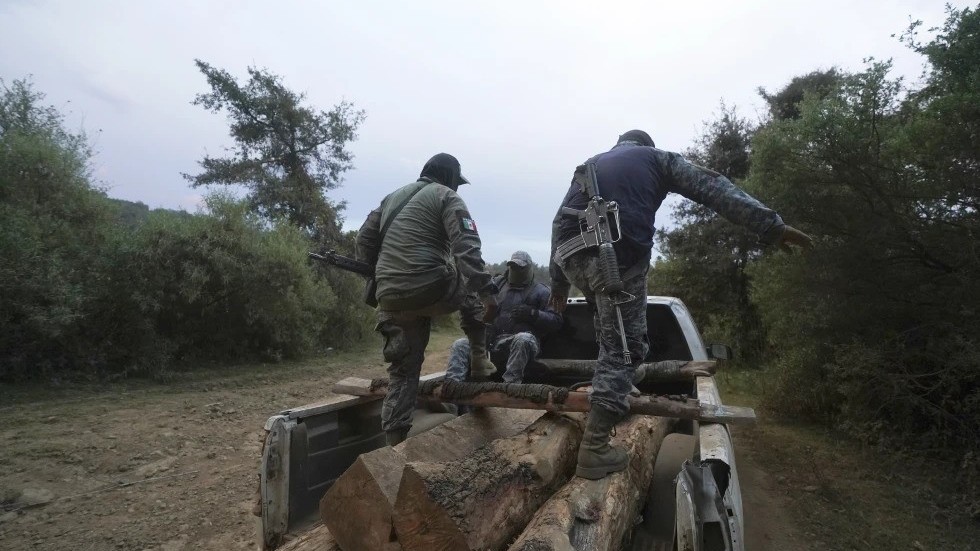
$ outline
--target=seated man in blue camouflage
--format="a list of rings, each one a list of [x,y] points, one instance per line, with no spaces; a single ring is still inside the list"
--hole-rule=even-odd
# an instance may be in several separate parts
[[[507,358],[503,381],[510,383],[521,383],[526,366],[539,354],[542,339],[560,328],[562,324],[562,317],[547,306],[551,291],[548,286],[534,281],[533,264],[529,255],[523,251],[516,251],[507,263],[507,273],[503,276],[497,276],[494,281],[500,290],[496,297],[499,312],[488,331],[488,346],[491,358]],[[467,378],[470,367],[470,343],[465,337],[454,342],[451,348],[446,375],[447,379],[462,381]]]

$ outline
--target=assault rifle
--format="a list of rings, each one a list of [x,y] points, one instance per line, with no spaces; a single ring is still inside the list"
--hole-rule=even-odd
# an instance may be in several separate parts
[[[621,291],[623,287],[613,244],[621,239],[619,208],[616,202],[606,202],[599,193],[595,162],[589,162],[575,171],[575,179],[582,191],[589,199],[586,209],[581,211],[567,207],[562,207],[562,216],[577,219],[579,223],[580,235],[558,245],[556,253],[563,260],[583,249],[598,247],[601,292],[610,294]]]
[[[363,299],[366,304],[372,307],[377,307],[375,272],[374,267],[366,263],[342,255],[333,250],[331,250],[321,255],[310,251],[307,255],[311,258],[356,274],[364,276],[367,278],[363,295]]]
[[[599,292],[608,295],[614,303],[622,342],[624,361],[628,364],[632,364],[620,304],[634,298],[624,292],[617,259],[613,244],[621,239],[621,232],[618,203],[612,201],[606,202],[599,193],[596,164],[592,160],[576,169],[574,178],[583,192],[589,199],[586,209],[581,211],[567,207],[562,207],[563,217],[576,219],[579,223],[580,235],[558,245],[556,253],[562,261],[581,250],[594,247],[598,248]]]
[[[369,277],[374,277],[374,268],[368,264],[342,255],[333,250],[331,250],[321,255],[313,252],[308,253],[309,257],[314,259],[350,272]]]

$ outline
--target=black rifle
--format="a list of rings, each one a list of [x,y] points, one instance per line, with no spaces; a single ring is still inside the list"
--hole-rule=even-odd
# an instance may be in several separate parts
[[[321,255],[310,251],[307,255],[311,258],[356,274],[367,277],[363,299],[366,304],[372,307],[377,307],[375,272],[374,267],[366,263],[342,255],[333,250],[331,250]]]
[[[618,263],[613,246],[621,237],[618,205],[614,202],[607,202],[601,197],[598,187],[596,168],[594,162],[589,162],[575,170],[575,179],[582,191],[589,199],[586,209],[581,211],[567,207],[562,208],[562,216],[577,219],[580,225],[580,235],[557,246],[557,254],[563,260],[582,249],[598,247],[598,253],[601,287],[598,291],[611,294],[622,290],[623,285],[619,274]]]
[[[313,252],[309,252],[309,257],[350,272],[369,277],[374,277],[374,268],[368,264],[342,255],[333,250],[331,250],[321,255]]]
[[[581,211],[567,207],[562,207],[562,216],[577,219],[579,223],[580,235],[558,245],[556,253],[562,261],[581,250],[594,247],[598,248],[598,267],[600,274],[598,291],[611,297],[617,294],[624,294],[617,258],[613,244],[621,238],[619,211],[618,204],[613,201],[607,202],[600,196],[595,161],[590,161],[576,169],[574,178],[583,192],[589,199],[586,209]],[[614,300],[622,343],[624,359],[627,364],[632,363],[620,307],[621,301]],[[631,300],[633,296],[628,296],[626,300]]]

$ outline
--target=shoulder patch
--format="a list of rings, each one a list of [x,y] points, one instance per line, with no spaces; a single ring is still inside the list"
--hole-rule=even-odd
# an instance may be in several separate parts
[[[457,210],[456,214],[459,221],[461,231],[474,234],[478,234],[477,226],[475,222],[467,211],[463,210]]]

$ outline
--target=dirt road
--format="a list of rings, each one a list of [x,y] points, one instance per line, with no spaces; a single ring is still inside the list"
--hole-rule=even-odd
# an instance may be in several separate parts
[[[750,551],[801,551],[813,548],[807,546],[806,539],[802,537],[790,511],[789,502],[777,486],[777,481],[765,467],[764,458],[760,457],[757,450],[745,445],[744,439],[738,439],[736,434],[737,466],[742,494],[746,537],[746,549]]]
[[[4,443],[0,456],[0,482],[4,512],[0,512],[0,548],[52,550],[153,549],[168,551],[188,549],[253,549],[255,516],[251,516],[264,419],[277,411],[321,398],[334,381],[350,374],[381,375],[384,369],[376,350],[368,349],[299,366],[250,367],[240,372],[226,370],[195,375],[195,379],[168,386],[146,384],[100,392],[89,389],[72,394],[44,393],[37,400],[23,393],[4,394],[5,400],[15,402],[0,409],[0,438]],[[752,550],[782,549],[781,510],[759,485],[747,484],[746,507],[761,512],[765,522],[749,524]],[[446,352],[435,352],[427,358],[426,371],[443,369]],[[446,350],[451,335],[436,335],[431,350]],[[755,468],[747,459],[740,467],[753,479]],[[34,502],[37,506],[18,509]]]
[[[291,406],[311,402],[329,392],[330,383],[353,372],[378,375],[384,371],[374,347],[298,366],[270,366],[196,373],[191,380],[169,385],[114,385],[109,391],[45,392],[36,400],[17,389],[5,389],[0,408],[0,504],[0,549],[99,550],[250,549],[254,548],[252,505],[264,420],[271,414]]]
[[[254,549],[255,516],[251,515],[265,419],[278,411],[321,399],[335,381],[348,375],[384,376],[384,365],[373,341],[349,352],[298,365],[272,365],[196,372],[167,385],[146,383],[114,384],[101,389],[74,385],[69,389],[0,387],[0,549],[75,550],[217,550]],[[444,370],[448,348],[454,334],[435,333],[423,371]]]
[[[379,376],[384,374],[379,352],[371,342],[360,349],[300,365],[274,365],[196,372],[168,384],[116,383],[100,388],[41,389],[16,387],[0,389],[0,549],[77,550],[215,550],[254,549],[255,517],[251,516],[264,420],[275,412],[322,398],[334,381],[352,374]],[[736,448],[745,504],[748,549],[756,551],[836,548],[812,543],[817,529],[802,535],[791,509],[797,496],[811,489],[786,482],[791,469],[800,469],[791,456],[778,458],[779,472],[771,473],[772,437],[753,428],[752,432],[736,433]],[[444,369],[446,350],[453,334],[435,334],[428,357],[426,372]],[[857,546],[862,549],[885,549],[891,547]],[[816,484],[803,476],[801,484]]]

